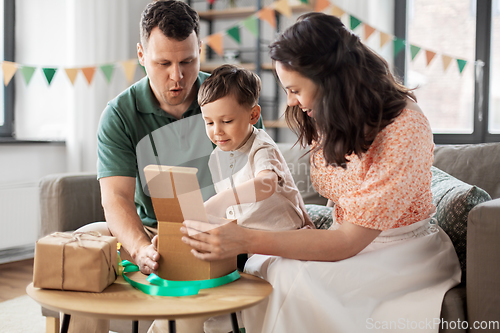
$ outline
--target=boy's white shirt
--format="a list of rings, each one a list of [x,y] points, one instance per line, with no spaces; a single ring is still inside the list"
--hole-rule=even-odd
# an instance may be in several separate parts
[[[226,219],[237,219],[238,224],[252,229],[273,230],[290,230],[304,227],[306,213],[300,208],[303,207],[302,198],[294,182],[285,160],[276,144],[265,131],[253,127],[253,132],[247,141],[238,150],[226,152],[217,147],[210,156],[209,165],[216,193],[232,188],[249,180],[254,179],[259,172],[266,170],[274,171],[278,177],[278,185],[274,194],[266,199],[255,203],[230,206],[226,211]],[[249,197],[249,192],[244,194]]]

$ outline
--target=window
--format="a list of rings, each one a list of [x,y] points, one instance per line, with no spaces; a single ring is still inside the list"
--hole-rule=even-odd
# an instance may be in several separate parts
[[[0,1],[0,6],[4,15],[0,17],[0,32],[2,37],[2,41],[0,44],[0,53],[3,57],[2,60],[14,61],[14,23],[15,19],[14,12],[14,7],[15,1],[4,0],[6,1]],[[14,80],[12,80],[6,88],[2,83],[0,90],[0,137],[12,137],[13,131],[13,126],[12,128],[14,109],[13,101],[14,95]]]
[[[407,4],[406,65],[406,84],[410,87],[417,87],[416,94],[418,101],[429,120],[435,136],[435,142],[439,144],[448,143],[466,143],[500,141],[500,41],[499,0],[409,0]]]
[[[489,124],[489,132],[493,134],[500,134],[500,1],[498,0],[493,1],[492,18],[491,59],[490,82],[490,97],[489,104],[490,108],[488,124]]]

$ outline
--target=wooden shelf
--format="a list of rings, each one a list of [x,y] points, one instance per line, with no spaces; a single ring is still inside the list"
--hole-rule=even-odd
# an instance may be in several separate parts
[[[252,7],[231,8],[220,10],[214,10],[202,11],[198,12],[200,19],[208,20],[221,19],[231,19],[244,18],[253,14],[257,11],[257,7],[251,6]]]
[[[265,129],[266,128],[288,128],[288,125],[287,125],[285,120],[281,119],[277,120],[265,120],[263,121]]]
[[[206,72],[210,73],[216,68],[224,64],[227,64],[224,62],[205,62],[200,64],[200,70]],[[256,63],[230,63],[230,64],[253,71],[255,71],[256,67]]]

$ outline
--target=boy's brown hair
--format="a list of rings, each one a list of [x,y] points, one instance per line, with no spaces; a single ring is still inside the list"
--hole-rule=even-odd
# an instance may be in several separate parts
[[[234,96],[240,105],[251,107],[257,105],[261,88],[261,80],[256,74],[248,70],[234,66],[234,65],[225,64],[225,65],[220,66],[213,71],[211,76],[204,81],[199,90],[198,97],[198,102],[200,106],[210,103],[229,95]]]

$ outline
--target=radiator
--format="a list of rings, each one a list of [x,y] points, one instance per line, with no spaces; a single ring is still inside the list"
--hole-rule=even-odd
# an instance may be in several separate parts
[[[5,262],[18,260],[28,258],[33,256],[34,245],[39,236],[39,219],[40,221],[38,183],[23,183],[19,184],[0,185],[0,262]]]

